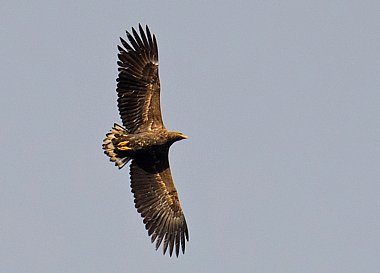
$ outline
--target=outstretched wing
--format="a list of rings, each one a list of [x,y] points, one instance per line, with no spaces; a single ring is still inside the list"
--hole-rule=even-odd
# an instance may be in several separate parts
[[[175,245],[175,251],[177,258],[181,247],[184,254],[185,250],[185,239],[188,241],[189,236],[186,222],[172,178],[168,160],[168,150],[162,151],[152,152],[148,154],[139,156],[132,161],[130,172],[132,193],[134,194],[135,202],[135,206],[143,218],[144,223],[152,242],[156,241],[156,251],[163,241],[163,253],[165,254],[169,245],[169,252],[171,257]]]
[[[123,48],[118,46],[119,53],[118,56],[119,73],[117,81],[118,107],[123,124],[130,133],[149,131],[158,128],[164,128],[162,120],[160,105],[160,86],[158,70],[158,49],[155,35],[152,36],[146,25],[146,35],[140,24],[139,27],[140,36],[133,27],[131,35],[127,30],[128,43],[120,37]]]

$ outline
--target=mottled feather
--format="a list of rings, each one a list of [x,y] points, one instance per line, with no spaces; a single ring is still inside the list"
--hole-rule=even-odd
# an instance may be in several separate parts
[[[153,152],[136,157],[132,162],[130,171],[132,192],[135,199],[135,206],[144,219],[144,223],[149,235],[151,235],[152,243],[156,240],[156,250],[164,241],[163,252],[166,253],[168,246],[170,257],[175,249],[177,257],[181,247],[183,254],[185,250],[185,237],[188,241],[188,230],[186,222],[172,178],[168,160],[168,150]]]
[[[140,36],[134,28],[132,28],[132,34],[127,31],[128,44],[124,39],[120,38],[123,47],[118,46],[119,53],[118,58],[119,74],[117,80],[117,88],[119,113],[124,125],[129,133],[136,133],[144,131],[164,128],[161,114],[160,103],[160,85],[158,67],[158,49],[155,36],[150,34],[148,27],[146,27],[146,35],[140,24],[139,27]]]

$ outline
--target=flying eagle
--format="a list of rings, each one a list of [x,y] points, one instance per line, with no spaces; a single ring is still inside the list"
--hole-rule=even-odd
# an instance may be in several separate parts
[[[143,218],[144,223],[152,242],[156,242],[156,251],[163,241],[163,255],[168,250],[171,257],[175,245],[175,253],[178,258],[181,247],[183,254],[185,250],[185,240],[189,239],[187,224],[171,174],[168,157],[169,148],[175,142],[188,137],[178,132],[168,131],[163,124],[160,106],[160,85],[158,67],[158,49],[155,34],[151,35],[149,28],[146,25],[146,33],[139,24],[140,36],[133,27],[132,34],[126,31],[129,43],[120,37],[122,47],[118,46],[119,53],[117,86],[118,104],[119,113],[124,127],[115,123],[103,142],[104,152],[116,166],[120,169],[131,160],[130,168],[131,190],[134,195],[135,206]]]

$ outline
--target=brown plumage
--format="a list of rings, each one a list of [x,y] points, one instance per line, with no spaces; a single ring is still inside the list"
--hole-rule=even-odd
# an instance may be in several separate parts
[[[123,47],[118,46],[119,52],[118,57],[119,73],[117,81],[118,106],[121,119],[125,128],[116,124],[106,136],[103,142],[103,148],[105,152],[120,170],[132,158],[130,169],[131,186],[136,208],[143,218],[144,223],[152,242],[156,242],[157,250],[163,241],[163,253],[165,254],[168,248],[171,257],[174,249],[177,258],[181,249],[185,253],[185,242],[189,239],[187,224],[179,200],[178,195],[171,174],[168,157],[169,148],[175,142],[188,137],[180,133],[168,131],[163,124],[160,106],[160,84],[158,70],[158,49],[155,35],[151,35],[148,26],[145,33],[139,24],[140,36],[133,27],[132,34],[126,32],[129,43],[120,38]]]

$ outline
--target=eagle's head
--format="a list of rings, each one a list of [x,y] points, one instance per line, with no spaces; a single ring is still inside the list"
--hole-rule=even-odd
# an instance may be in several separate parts
[[[189,138],[185,135],[179,132],[177,132],[171,131],[173,132],[169,132],[169,136],[170,142],[174,143],[175,142],[181,140]]]

